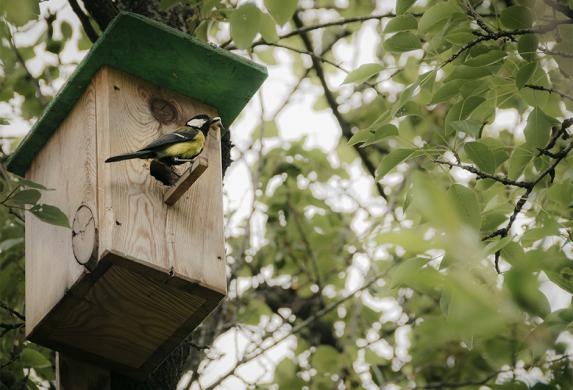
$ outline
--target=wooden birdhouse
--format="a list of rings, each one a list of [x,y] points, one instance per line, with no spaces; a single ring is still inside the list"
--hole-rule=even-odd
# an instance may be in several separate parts
[[[9,163],[9,170],[54,189],[43,194],[43,201],[61,208],[73,223],[72,230],[46,224],[30,215],[26,216],[26,333],[30,340],[79,359],[135,377],[147,376],[213,310],[226,294],[222,191],[221,133],[211,130],[200,158],[204,171],[187,191],[166,186],[150,176],[149,161],[136,159],[112,164],[104,164],[106,157],[139,149],[162,134],[172,132],[198,113],[219,116],[228,127],[266,78],[266,69],[231,53],[200,42],[178,31],[138,15],[122,13],[110,25],[22,143]]]

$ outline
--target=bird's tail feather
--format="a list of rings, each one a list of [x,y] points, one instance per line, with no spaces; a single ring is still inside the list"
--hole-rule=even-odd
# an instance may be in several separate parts
[[[137,158],[148,158],[153,157],[154,153],[153,151],[141,150],[143,151],[138,151],[130,153],[123,154],[111,157],[105,160],[105,163],[117,162],[120,161],[132,159]]]

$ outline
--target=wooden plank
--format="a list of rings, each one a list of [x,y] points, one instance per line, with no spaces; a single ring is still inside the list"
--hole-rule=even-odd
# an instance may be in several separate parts
[[[205,152],[209,159],[209,167],[206,171],[184,196],[180,201],[170,208],[171,212],[168,214],[167,227],[173,234],[173,240],[177,245],[177,250],[184,260],[176,262],[173,270],[178,274],[197,280],[215,290],[226,295],[227,288],[225,274],[224,226],[222,188],[222,171],[220,141],[220,132],[211,130],[206,143]]]
[[[42,116],[19,146],[8,162],[8,167],[12,172],[23,175],[34,157],[45,145],[85,90],[96,73],[104,66],[110,66],[186,96],[196,97],[212,106],[217,108],[225,124],[229,126],[267,77],[266,68],[223,49],[211,46],[175,29],[142,16],[122,11],[106,29],[48,107]]]
[[[226,293],[224,253],[221,159],[219,134],[208,136],[214,140],[207,143],[206,152],[210,162],[209,168],[173,207],[169,207],[162,201],[167,188],[149,175],[149,162],[144,160],[132,160],[109,164],[102,162],[109,156],[139,149],[159,136],[175,130],[196,114],[205,113],[211,116],[218,115],[214,109],[192,99],[157,87],[127,74],[106,67],[97,78],[98,102],[98,173],[100,236],[100,256],[106,250],[124,254],[163,268],[174,271],[222,294]],[[153,115],[150,102],[157,99],[165,101],[174,106],[176,113],[175,119],[161,124]]]
[[[208,166],[208,158],[202,154],[203,155],[198,156],[191,167],[189,168],[165,194],[164,201],[167,205],[171,206],[175,204],[179,199],[193,184],[201,176]]]
[[[42,326],[37,327],[33,333],[31,339],[56,350],[65,352],[70,357],[80,359],[140,379],[147,375],[163,361],[166,357],[214,308],[223,299],[222,295],[202,287],[194,282],[127,256],[114,253],[105,253],[93,272],[84,274],[43,321]]]
[[[82,205],[96,211],[96,174],[95,157],[96,151],[95,128],[95,91],[92,85],[77,103],[66,120],[61,125],[55,134],[35,158],[27,173],[27,178],[41,183],[55,190],[43,192],[41,201],[59,207],[72,220],[76,211]],[[25,230],[26,260],[26,333],[29,334],[50,309],[60,300],[85,269],[76,261],[72,249],[71,230],[45,223],[27,213]]]
[[[101,368],[94,365],[73,359],[66,355],[61,353],[56,353],[56,388],[59,390],[111,390],[111,373],[107,370]]]

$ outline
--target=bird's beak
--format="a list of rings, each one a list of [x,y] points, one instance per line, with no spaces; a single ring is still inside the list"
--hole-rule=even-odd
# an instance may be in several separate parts
[[[221,118],[219,117],[213,117],[210,121],[210,127],[214,125],[218,125],[220,128],[220,130],[222,130],[224,129]]]

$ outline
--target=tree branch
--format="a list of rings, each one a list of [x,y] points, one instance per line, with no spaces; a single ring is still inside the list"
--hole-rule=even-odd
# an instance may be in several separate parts
[[[497,175],[493,175],[482,171],[472,166],[459,163],[454,163],[446,161],[440,160],[434,160],[434,162],[439,164],[446,165],[453,167],[457,167],[472,173],[476,175],[481,179],[491,179],[495,181],[499,182],[505,185],[509,185],[518,187],[523,188],[529,188],[530,183],[519,181],[512,180],[508,178],[501,176]]]
[[[488,26],[482,18],[475,10],[469,0],[464,0],[464,5],[467,11],[467,12],[486,33],[490,34],[494,33],[492,29]]]
[[[561,24],[569,24],[573,22],[569,20],[560,20],[546,25],[527,29],[520,29],[508,31],[500,31],[482,35],[473,41],[466,44],[444,62],[440,67],[442,67],[456,60],[463,53],[479,43],[485,41],[497,40],[504,38],[508,38],[512,39],[516,36],[536,33],[539,34],[545,33],[551,31]]]
[[[573,101],[573,97],[570,96],[564,93],[559,91],[552,88],[549,88],[537,85],[526,84],[525,87],[535,90],[544,91],[552,94],[556,94],[560,96],[561,98],[566,99]]]
[[[205,390],[211,390],[218,386],[228,377],[235,374],[236,370],[240,367],[265,353],[290,337],[300,332],[314,322],[327,314],[362,291],[367,289],[376,282],[388,272],[387,270],[376,275],[368,281],[362,286],[356,289],[352,292],[341,298],[331,303],[322,309],[313,314],[304,321],[292,328],[290,332],[280,337],[267,346],[261,348],[250,355],[244,357],[235,364],[235,366],[230,369],[221,376],[214,382],[207,387],[205,387]]]
[[[313,67],[322,86],[326,100],[341,129],[343,137],[348,140],[353,136],[351,126],[342,115],[339,110],[336,100],[326,81],[326,78],[320,61],[311,56]],[[358,154],[367,170],[374,179],[376,187],[380,195],[386,200],[388,199],[381,184],[376,179],[376,168],[369,158],[366,150],[355,145],[354,148]],[[314,53],[313,45],[306,33],[302,33],[300,36],[307,50]],[[293,20],[298,29],[302,29],[304,27],[299,15],[295,13]]]
[[[573,10],[572,10],[566,5],[564,5],[560,4],[553,0],[544,0],[544,1],[547,5],[571,19],[573,19]]]
[[[526,191],[517,202],[506,226],[493,232],[482,238],[483,242],[496,236],[505,237],[509,234],[510,230],[518,215],[521,211],[528,200],[536,185],[540,183],[546,176],[554,173],[557,166],[573,149],[573,142],[570,142],[568,146],[559,152],[554,154],[554,159],[551,165],[545,170],[533,181],[527,183]],[[559,133],[566,134],[566,129],[572,125],[573,125],[573,118],[570,118],[563,121]],[[500,273],[499,265],[500,251],[495,252],[495,267],[497,272]],[[552,148],[556,141],[552,139],[544,149],[547,150],[550,145]]]
[[[76,0],[68,0],[72,9],[79,19],[86,34],[92,43],[96,42],[98,38],[98,34],[97,33],[91,24],[89,17],[85,14]]]
[[[17,318],[23,321],[25,321],[25,316],[19,312],[13,309],[6,304],[2,302],[0,302],[0,308],[4,309],[6,311]]]

